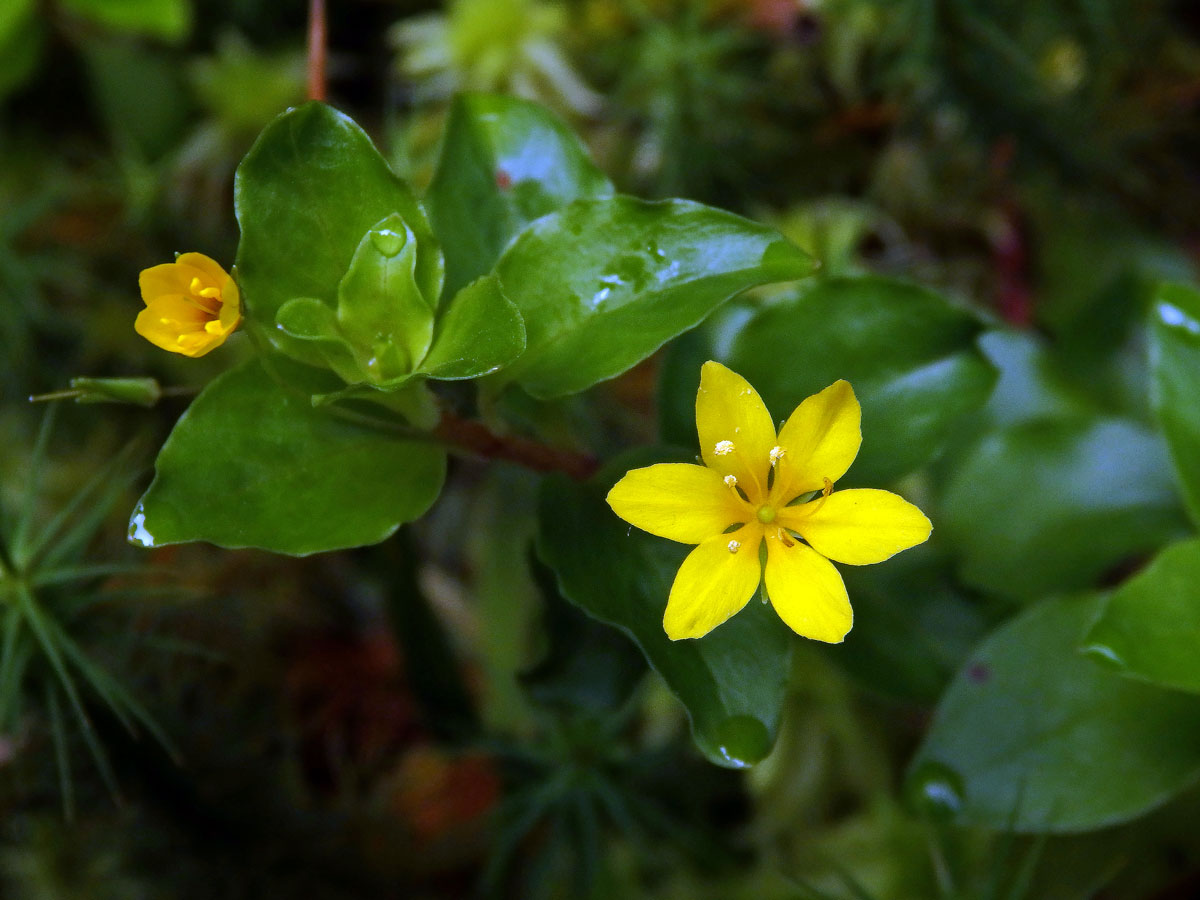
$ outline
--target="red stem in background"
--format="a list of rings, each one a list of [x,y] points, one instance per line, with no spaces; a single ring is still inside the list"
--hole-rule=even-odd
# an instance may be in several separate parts
[[[326,66],[327,54],[325,0],[310,0],[309,13],[308,46],[308,99],[322,101],[326,100]]]
[[[1033,321],[1033,293],[1031,285],[1031,263],[1028,244],[1028,233],[1024,217],[1008,180],[1009,173],[1016,148],[1010,137],[998,142],[992,154],[991,173],[999,195],[999,228],[992,240],[992,258],[997,288],[997,304],[1000,315],[1008,324],[1021,328],[1030,326]]]

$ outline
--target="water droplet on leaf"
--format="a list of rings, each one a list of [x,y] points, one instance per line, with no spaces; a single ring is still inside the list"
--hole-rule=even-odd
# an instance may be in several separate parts
[[[140,503],[135,510],[130,522],[128,534],[128,540],[145,548],[153,548],[155,544],[153,536],[145,527],[145,516]]]
[[[965,795],[962,777],[954,770],[939,762],[928,760],[921,763],[909,776],[905,784],[905,795],[908,802],[916,811],[936,821],[945,822],[951,820],[961,811]]]
[[[406,235],[402,232],[387,228],[382,228],[371,232],[371,241],[375,248],[383,255],[390,258],[400,253],[407,241]]]
[[[757,718],[747,715],[737,715],[725,719],[715,730],[719,753],[731,768],[746,768],[759,762],[769,754],[771,747],[771,738],[765,725]]]

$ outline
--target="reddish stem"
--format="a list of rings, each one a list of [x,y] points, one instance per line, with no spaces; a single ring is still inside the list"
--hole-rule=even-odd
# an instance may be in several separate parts
[[[1034,299],[1031,283],[1031,264],[1025,218],[1009,184],[1008,177],[1015,151],[1015,143],[1010,139],[999,141],[994,149],[991,162],[992,176],[999,194],[1000,229],[993,239],[992,256],[997,287],[997,304],[1000,315],[1008,323],[1020,329],[1032,325]]]
[[[308,48],[308,96],[310,100],[324,101],[326,97],[326,66],[327,54],[325,0],[310,0],[309,13]]]
[[[434,433],[441,441],[485,458],[506,460],[540,472],[562,472],[576,480],[586,480],[594,474],[598,467],[598,461],[589,456],[547,446],[521,437],[495,434],[480,422],[461,418],[449,412],[443,412],[441,420]]]

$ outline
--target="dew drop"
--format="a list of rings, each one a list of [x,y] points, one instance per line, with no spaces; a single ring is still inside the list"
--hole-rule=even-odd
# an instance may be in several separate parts
[[[1084,654],[1107,666],[1118,669],[1128,669],[1128,663],[1113,647],[1102,643],[1087,644],[1082,649]]]
[[[407,242],[407,236],[402,232],[388,228],[381,228],[371,232],[371,241],[373,245],[380,253],[389,258],[393,257],[400,253]]]
[[[765,725],[758,719],[749,715],[736,715],[723,720],[715,730],[718,751],[727,765],[732,768],[747,768],[759,762],[767,756],[771,748],[771,738]]]
[[[128,535],[129,542],[137,544],[145,548],[151,548],[155,546],[154,538],[145,527],[145,515],[139,503],[130,521]]]
[[[965,794],[961,775],[946,765],[932,760],[926,760],[918,765],[906,780],[904,790],[907,801],[915,810],[934,820],[944,822],[953,818],[962,810]]]

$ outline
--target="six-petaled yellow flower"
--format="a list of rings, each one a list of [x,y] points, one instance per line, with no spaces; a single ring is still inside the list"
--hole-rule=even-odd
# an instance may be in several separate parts
[[[619,517],[654,535],[698,546],[686,557],[674,580],[663,619],[670,639],[700,638],[743,608],[764,578],[767,597],[786,624],[803,637],[839,643],[852,626],[853,612],[840,574],[829,560],[855,565],[876,563],[928,539],[932,525],[919,509],[892,492],[870,489],[832,490],[833,484],[847,471],[861,446],[861,409],[849,383],[841,380],[800,403],[778,434],[760,395],[739,375],[711,360],[703,365],[695,409],[703,464],[660,464],[628,472],[609,492],[607,500]]]
[[[147,307],[136,318],[135,330],[157,347],[191,357],[201,357],[222,343],[241,322],[240,295],[234,279],[217,263],[203,254],[192,252],[179,255],[175,262],[158,265],[142,271],[139,280],[142,298]]]

